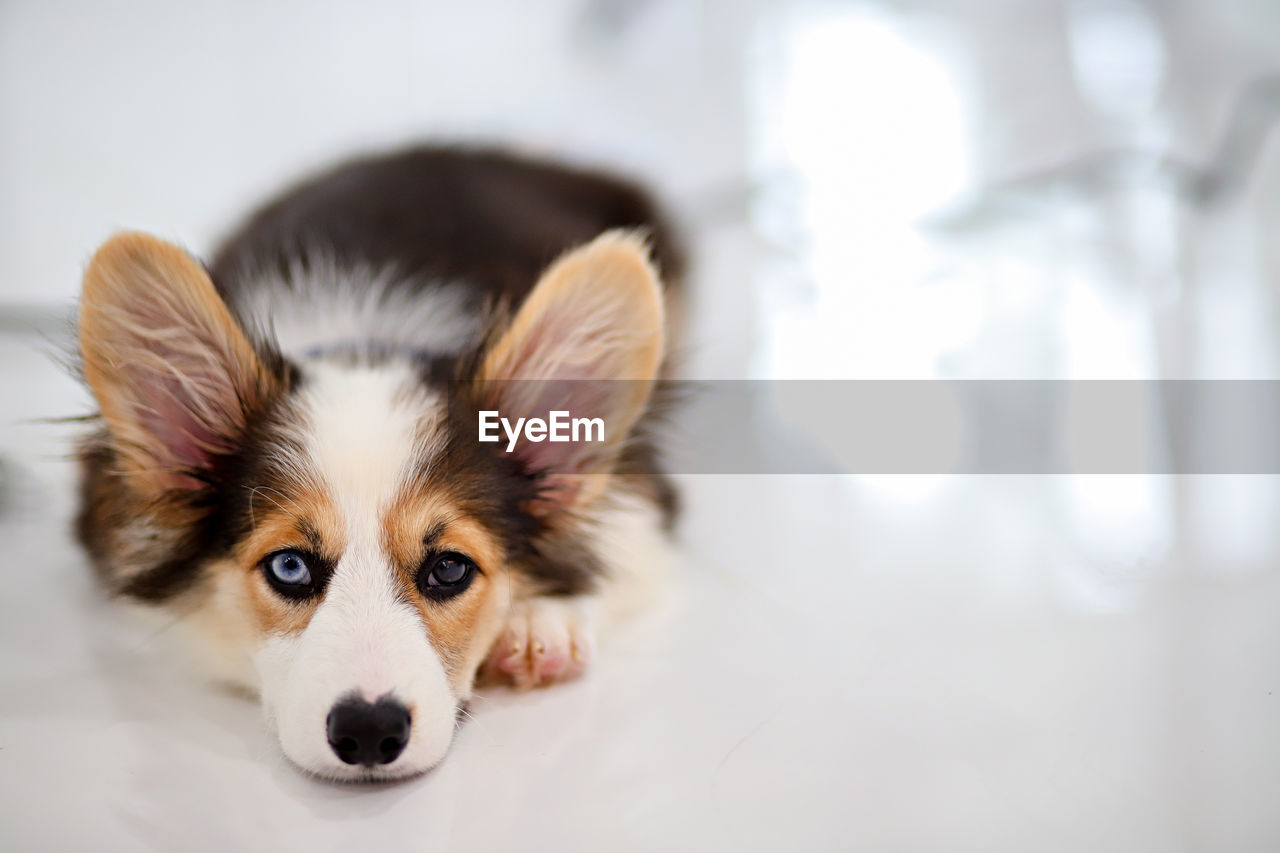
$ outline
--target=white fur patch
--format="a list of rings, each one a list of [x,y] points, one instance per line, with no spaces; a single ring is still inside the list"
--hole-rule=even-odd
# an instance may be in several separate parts
[[[317,362],[309,365],[299,403],[304,414],[307,467],[322,478],[322,483],[346,517],[352,537],[366,532],[377,537],[380,512],[395,496],[418,459],[432,448],[417,446],[417,437],[424,429],[430,432],[432,415],[443,413],[445,401],[423,387],[410,367],[393,363],[372,367],[346,367]]]
[[[635,493],[613,492],[604,499],[591,533],[596,552],[608,557],[607,579],[595,597],[595,620],[602,633],[653,606],[668,590],[670,569],[675,562],[673,543],[662,527],[660,510],[653,502]]]
[[[273,331],[273,339],[286,356],[302,360],[315,350],[344,344],[374,341],[437,354],[454,354],[474,339],[480,324],[480,314],[468,308],[467,289],[457,284],[441,283],[425,289],[410,286],[392,271],[335,262],[311,257],[305,267],[298,261],[283,279],[259,276],[254,285],[235,295],[238,312]]]
[[[398,594],[390,560],[383,550],[381,517],[415,463],[433,449],[419,439],[425,427],[430,445],[431,416],[443,403],[420,385],[407,367],[390,364],[374,368],[346,368],[318,362],[311,367],[299,400],[304,414],[299,436],[305,448],[302,462],[338,507],[346,528],[347,543],[322,600],[306,629],[300,635],[267,639],[256,657],[264,704],[277,729],[285,755],[307,770],[336,778],[392,778],[426,770],[442,759],[453,737],[457,701],[418,611]],[[412,729],[407,747],[393,763],[369,771],[341,763],[328,744],[325,719],[336,702],[353,692],[371,703],[389,694],[412,710]]]

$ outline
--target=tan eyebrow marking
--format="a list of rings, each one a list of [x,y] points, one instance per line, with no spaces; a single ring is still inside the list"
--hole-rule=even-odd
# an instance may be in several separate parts
[[[423,546],[426,551],[430,551],[435,550],[448,527],[451,520],[450,516],[441,519],[434,524],[423,537]]]

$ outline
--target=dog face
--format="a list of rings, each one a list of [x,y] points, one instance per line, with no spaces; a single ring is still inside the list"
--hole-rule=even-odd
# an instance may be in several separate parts
[[[657,281],[641,244],[626,235],[607,234],[553,264],[509,320],[496,322],[473,351],[439,363],[355,353],[290,361],[262,334],[249,335],[200,266],[178,248],[143,235],[125,234],[103,245],[86,272],[80,322],[84,375],[100,406],[104,429],[84,446],[85,478],[80,533],[98,569],[116,591],[170,606],[195,628],[220,663],[245,662],[286,755],[306,771],[337,779],[394,778],[424,771],[442,759],[453,737],[457,715],[513,601],[535,594],[586,592],[600,567],[589,526],[632,427],[645,408],[662,356],[662,302]],[[477,441],[475,411],[489,407],[517,417],[546,417],[548,409],[582,407],[609,424],[603,443],[524,443],[512,454]]]

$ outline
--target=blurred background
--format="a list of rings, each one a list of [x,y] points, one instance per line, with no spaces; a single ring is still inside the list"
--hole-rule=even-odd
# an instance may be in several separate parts
[[[137,672],[131,657],[85,663],[93,632],[32,655],[30,642],[51,624],[97,619],[82,563],[64,533],[75,477],[65,457],[73,432],[35,419],[84,413],[90,404],[47,356],[65,337],[84,262],[113,229],[143,228],[204,254],[253,202],[334,158],[420,140],[481,141],[623,171],[652,185],[686,232],[694,258],[685,374],[706,379],[1280,379],[1280,148],[1269,137],[1280,110],[1280,5],[1272,0],[848,0],[558,0],[458,3],[399,0],[190,3],[3,0],[0,32],[0,526],[17,558],[61,567],[21,583],[43,601],[68,586],[80,597],[44,610],[10,596],[2,668],[13,696],[0,715],[0,785],[32,776],[20,744],[40,741],[69,704],[112,737],[122,775],[92,769],[95,746],[67,751],[48,773],[86,765],[71,795],[109,792],[85,824],[120,846],[174,841],[198,802],[175,797],[143,746],[156,721],[143,702],[69,692],[47,673],[91,672],[104,683]],[[599,681],[544,701],[540,723],[563,735],[554,749],[523,753],[529,708],[501,696],[457,757],[413,794],[350,794],[343,817],[388,816],[393,837],[429,808],[459,850],[558,837],[572,850],[625,838],[638,849],[684,837],[691,847],[1036,850],[1280,850],[1280,591],[1279,484],[1274,476],[935,477],[687,477],[682,543],[699,571],[661,629],[639,630]],[[258,767],[270,744],[231,739],[251,760],[210,770],[208,731],[178,727],[180,763],[229,798],[249,789],[288,813],[339,797]],[[511,775],[498,824],[460,803],[500,770]],[[678,694],[686,719],[635,722],[626,712],[655,693]],[[16,839],[41,840],[38,797],[7,799]],[[187,704],[239,731],[241,710]],[[573,805],[525,792],[538,784],[577,792]],[[247,838],[215,822],[203,829],[237,847]]]

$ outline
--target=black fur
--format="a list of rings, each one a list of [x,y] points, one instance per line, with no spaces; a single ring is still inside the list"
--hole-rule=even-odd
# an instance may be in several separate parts
[[[317,249],[340,261],[397,270],[411,286],[462,280],[475,289],[477,299],[514,303],[526,295],[548,264],[565,251],[614,228],[640,228],[651,234],[655,261],[669,288],[677,285],[684,271],[683,256],[653,202],[639,187],[618,178],[514,156],[497,151],[444,147],[421,147],[397,153],[354,160],[304,182],[260,209],[223,244],[210,263],[214,281],[227,296],[252,285],[262,271],[285,273]]]

